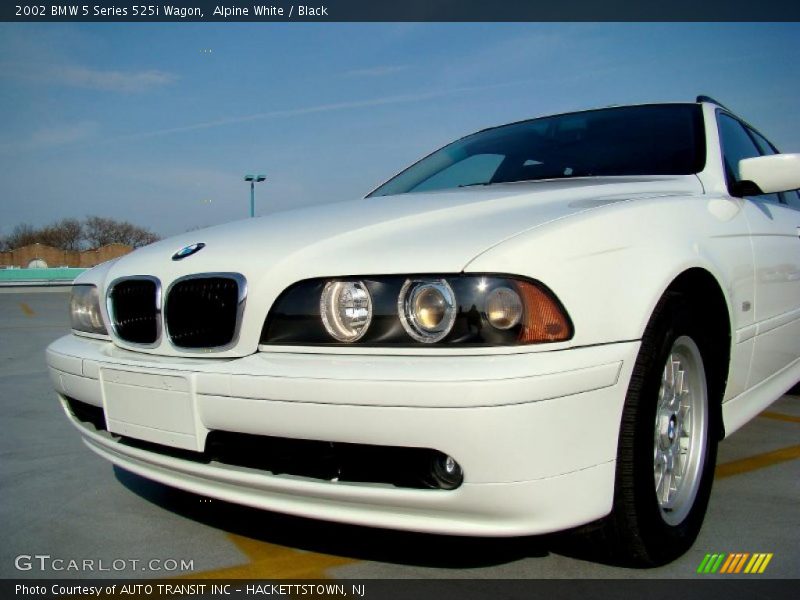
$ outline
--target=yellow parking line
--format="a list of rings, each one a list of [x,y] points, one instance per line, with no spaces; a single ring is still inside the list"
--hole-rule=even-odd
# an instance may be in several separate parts
[[[27,303],[23,302],[19,303],[19,305],[22,310],[22,311],[26,316],[31,317],[35,315],[36,314],[34,310]]]
[[[181,577],[185,579],[230,579],[245,578],[268,579],[327,579],[327,569],[357,562],[352,559],[311,552],[306,552],[233,534],[226,535],[250,561],[243,564],[206,571],[187,574]]]
[[[770,411],[765,411],[757,415],[760,417],[788,422],[796,423],[800,423],[800,416],[789,415]]]
[[[718,465],[715,472],[715,477],[719,479],[741,474],[767,467],[784,462],[800,458],[800,445],[796,445],[722,464]]]

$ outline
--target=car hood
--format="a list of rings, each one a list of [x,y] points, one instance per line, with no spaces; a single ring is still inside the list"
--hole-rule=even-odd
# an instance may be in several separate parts
[[[510,238],[553,221],[636,198],[702,192],[698,178],[688,177],[633,177],[595,178],[510,184],[362,199],[349,202],[308,207],[184,234],[139,249],[110,264],[88,271],[78,282],[98,284],[107,288],[116,278],[140,275],[154,275],[161,281],[168,304],[170,284],[181,276],[203,273],[238,273],[246,277],[246,302],[237,345],[213,355],[219,357],[244,356],[257,350],[261,331],[269,310],[280,293],[292,284],[307,278],[391,274],[458,273],[476,256]],[[134,348],[148,354],[204,356],[203,351],[193,352],[175,349],[164,338],[156,348]],[[172,258],[179,249],[201,242],[206,245],[196,253],[177,261]]]
[[[167,282],[179,276],[201,272],[240,272],[254,285],[261,279],[297,281],[311,277],[403,273],[458,273],[477,255],[509,238],[552,221],[621,201],[658,195],[696,193],[702,190],[696,177],[650,177],[587,178],[493,185],[435,192],[368,198],[348,202],[307,207],[187,233],[141,248],[113,264],[107,273],[109,278],[150,273]],[[195,254],[179,261],[171,260],[175,252],[199,241],[206,246]]]

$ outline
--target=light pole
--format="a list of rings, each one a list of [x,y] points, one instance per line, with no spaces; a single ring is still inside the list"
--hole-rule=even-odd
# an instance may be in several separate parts
[[[252,219],[255,215],[255,206],[254,185],[258,182],[262,182],[266,179],[266,175],[262,174],[255,175],[247,174],[244,178],[245,181],[250,182],[250,216]]]

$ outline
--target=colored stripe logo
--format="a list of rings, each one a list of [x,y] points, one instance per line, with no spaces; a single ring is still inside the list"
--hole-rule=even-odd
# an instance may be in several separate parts
[[[737,574],[741,573],[748,574],[762,574],[773,557],[773,553],[710,553],[705,555],[697,569],[697,574]]]

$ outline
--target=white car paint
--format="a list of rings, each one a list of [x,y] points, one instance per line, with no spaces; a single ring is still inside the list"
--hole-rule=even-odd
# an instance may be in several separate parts
[[[659,298],[677,276],[689,269],[700,268],[712,275],[723,292],[731,325],[730,367],[722,411],[728,435],[800,380],[800,213],[787,207],[729,195],[726,185],[713,104],[703,103],[708,160],[697,176],[587,177],[386,196],[274,214],[167,239],[84,273],[76,283],[97,285],[102,296],[111,280],[130,275],[156,275],[165,287],[181,276],[204,272],[238,272],[247,279],[248,292],[240,336],[233,348],[211,354],[174,348],[165,337],[152,349],[75,332],[53,343],[46,354],[56,392],[104,409],[112,432],[188,450],[202,450],[208,432],[216,429],[289,438],[434,448],[458,458],[464,470],[464,484],[456,490],[411,490],[286,478],[223,465],[203,465],[123,445],[80,424],[63,405],[89,447],[116,464],[163,483],[231,501],[299,515],[370,525],[453,534],[518,535],[560,530],[602,518],[611,510],[620,415],[642,335]],[[575,337],[565,342],[527,346],[479,348],[432,347],[412,348],[258,346],[264,320],[278,295],[294,282],[315,277],[455,272],[520,274],[545,283],[564,305],[575,326]],[[169,260],[175,251],[200,240],[207,247],[181,262]]]
[[[198,233],[192,232],[152,244],[112,264],[99,278],[78,280],[107,286],[112,280],[126,275],[145,274],[157,276],[164,284],[192,273],[236,271],[245,275],[248,285],[248,307],[238,345],[219,356],[244,356],[256,351],[262,325],[273,302],[286,287],[302,279],[360,274],[399,274],[413,272],[461,273],[474,258],[502,241],[570,216],[597,211],[602,206],[635,198],[673,198],[702,193],[696,176],[679,177],[627,177],[511,184],[481,189],[477,188],[364,199],[273,214],[262,218],[223,225],[205,230],[201,235],[206,246],[197,256],[181,261],[169,260],[175,251],[198,240]],[[156,354],[187,356],[192,354],[174,349],[165,340],[153,349],[138,348],[117,340],[118,345]],[[601,338],[575,340],[577,344],[598,343]],[[431,251],[431,240],[446,251]],[[525,272],[534,272],[538,264],[530,264]]]

